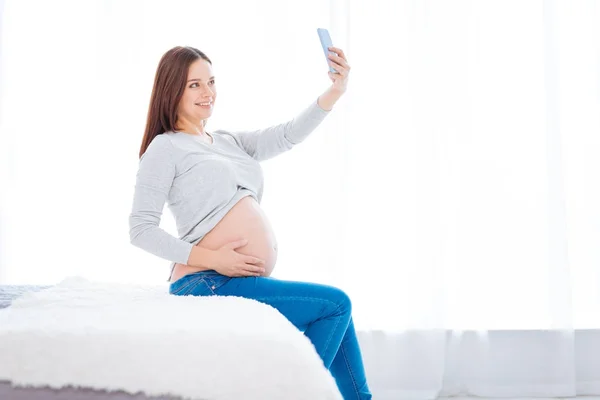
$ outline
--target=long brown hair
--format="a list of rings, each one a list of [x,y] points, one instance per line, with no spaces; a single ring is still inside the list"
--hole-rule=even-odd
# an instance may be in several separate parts
[[[158,135],[168,131],[176,131],[177,113],[178,106],[184,92],[189,68],[192,63],[201,58],[212,64],[211,60],[204,53],[197,49],[189,46],[176,46],[165,53],[160,60],[155,76],[153,89],[151,95],[145,130],[139,154],[139,159],[144,154],[151,141]]]

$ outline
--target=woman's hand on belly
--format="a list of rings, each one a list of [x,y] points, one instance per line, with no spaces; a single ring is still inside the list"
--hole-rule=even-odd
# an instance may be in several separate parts
[[[235,250],[247,245],[248,241],[246,238],[225,244],[213,252],[210,262],[216,271],[223,275],[232,277],[261,276],[265,271],[265,261],[255,256],[241,253]]]
[[[246,239],[246,244],[230,250],[242,257],[249,256],[263,260],[264,264],[259,266],[264,268],[263,276],[270,276],[275,265],[277,257],[277,246],[275,236],[266,215],[252,196],[248,196],[241,199],[222,219],[219,223],[200,240],[196,245],[215,251],[235,241]],[[173,279],[198,271],[196,267],[176,263]],[[214,264],[210,264],[212,270]]]
[[[277,258],[277,247],[269,237],[265,235],[263,230],[258,229],[242,236],[248,240],[247,244],[236,249],[236,252],[246,255],[254,256],[264,261],[263,268],[264,266],[265,271],[261,276],[270,276],[274,268]]]
[[[265,261],[264,267],[266,271],[261,275],[269,276],[274,268],[277,256],[277,248],[275,236],[267,217],[264,213],[255,199],[251,195],[241,199],[222,219],[212,230],[207,233],[197,245],[201,246],[214,250],[219,249],[228,243],[238,240],[246,239],[248,244],[238,247],[235,251],[241,254],[255,257]]]
[[[272,246],[261,241],[251,240],[253,241],[244,240],[230,241],[223,246],[201,246],[211,250],[216,254],[222,248],[233,243],[242,243],[242,245],[237,247],[233,250],[237,256],[241,256],[243,259],[252,261],[259,259],[262,263],[251,265],[255,267],[257,266],[262,268],[262,273],[260,270],[258,275],[253,274],[243,276],[270,276],[274,268],[277,258],[277,246]],[[171,283],[184,276],[202,270],[196,267],[184,264],[177,263],[175,264]],[[214,260],[218,257],[213,257],[208,261],[209,269],[215,270],[224,275],[228,273],[219,272]],[[201,242],[195,245],[200,246]]]

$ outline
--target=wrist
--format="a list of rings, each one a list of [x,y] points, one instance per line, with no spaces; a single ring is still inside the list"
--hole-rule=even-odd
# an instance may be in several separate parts
[[[317,103],[323,110],[327,111],[331,111],[334,105],[339,99],[343,94],[344,92],[337,89],[332,86],[329,88],[318,98]]]
[[[333,94],[331,95],[337,96],[338,98],[342,96],[345,92],[345,90],[339,89],[337,88],[333,85],[331,85],[328,90],[329,91]]]

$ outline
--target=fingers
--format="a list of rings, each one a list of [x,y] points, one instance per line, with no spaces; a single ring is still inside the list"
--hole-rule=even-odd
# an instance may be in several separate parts
[[[339,56],[345,60],[346,60],[346,58],[345,54],[342,49],[335,47],[332,46],[328,47],[328,50],[332,51],[339,55]]]
[[[346,60],[341,57],[337,56],[333,54],[328,54],[328,58],[332,60],[334,62],[340,65],[345,68],[350,69],[350,67],[346,61]]]
[[[334,74],[341,76],[345,78],[349,73],[351,68],[348,64],[345,59],[335,55],[330,54],[328,55],[329,61],[330,66],[331,66],[335,72],[329,71],[329,75],[333,82],[335,81]]]
[[[265,272],[265,268],[259,267],[253,265],[247,264],[246,266],[242,267],[242,268],[236,275],[240,277],[253,276],[260,276]]]
[[[229,247],[227,248],[235,249],[243,246],[247,244],[248,240],[249,239],[241,239],[236,241],[228,243],[225,246]]]
[[[330,63],[331,67],[336,71],[335,74],[341,74],[341,73],[344,69],[339,65],[334,63]],[[331,71],[330,72],[331,74]]]
[[[265,272],[265,267],[264,269],[265,261],[254,257],[249,257],[255,261],[251,263],[249,261],[245,266],[245,271],[249,273],[251,277],[252,276],[259,276],[263,273]]]
[[[249,256],[245,258],[245,263],[248,264],[264,265],[265,263],[265,261],[261,259],[256,257]]]
[[[246,263],[242,266],[240,266],[240,272],[241,276],[261,276],[265,271],[264,267],[266,263],[265,261],[259,258],[251,256],[246,256],[243,262]]]

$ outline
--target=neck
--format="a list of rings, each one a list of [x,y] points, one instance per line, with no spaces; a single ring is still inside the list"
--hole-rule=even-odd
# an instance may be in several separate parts
[[[205,128],[206,120],[200,120],[199,123],[194,123],[186,120],[182,120],[178,125],[176,122],[176,130],[192,134],[202,135],[206,134]]]

